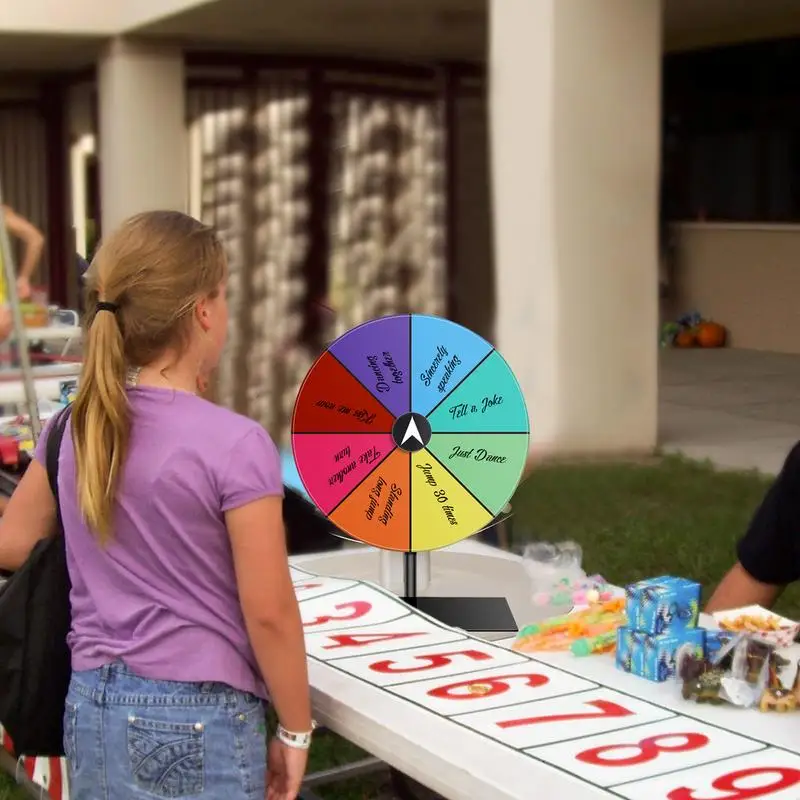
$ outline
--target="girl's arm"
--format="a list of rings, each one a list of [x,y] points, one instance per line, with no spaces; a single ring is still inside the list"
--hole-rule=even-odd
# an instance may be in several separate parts
[[[291,581],[282,512],[282,497],[266,497],[226,512],[225,518],[231,541],[240,601],[250,641],[280,723],[289,731],[296,733],[311,732],[312,722],[304,637],[299,607]]]
[[[40,261],[44,247],[44,235],[36,226],[7,206],[3,208],[5,222],[8,232],[21,240],[24,244],[24,252],[22,262],[19,268],[19,278],[27,283],[30,279]]]
[[[0,570],[15,571],[25,562],[36,543],[53,532],[56,520],[55,502],[49,484],[46,469],[38,461],[32,460],[4,510],[0,524]]]

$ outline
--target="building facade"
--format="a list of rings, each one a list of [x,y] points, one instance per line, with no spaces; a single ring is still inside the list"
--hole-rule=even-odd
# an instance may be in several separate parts
[[[400,0],[382,5],[359,0],[301,0],[258,8],[251,0],[77,1],[68,5],[31,0],[0,15],[0,177],[7,199],[48,229],[51,291],[62,300],[74,295],[69,254],[89,248],[97,235],[138,210],[160,207],[182,208],[216,225],[228,246],[232,275],[231,352],[219,380],[220,398],[284,434],[297,386],[327,337],[373,316],[405,310],[448,315],[491,339],[515,370],[530,407],[533,455],[650,451],[657,443],[658,226],[662,128],[661,96],[663,52],[800,32],[800,20],[791,0],[764,0],[747,11],[731,0],[590,0]],[[696,219],[682,233],[683,268],[693,275],[720,269],[707,261],[729,259],[743,231],[706,227]],[[707,287],[683,280],[684,304],[714,294]],[[337,310],[336,324],[325,331],[316,311],[323,301]]]

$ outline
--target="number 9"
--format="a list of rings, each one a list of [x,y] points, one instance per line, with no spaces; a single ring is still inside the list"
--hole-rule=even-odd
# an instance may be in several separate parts
[[[786,789],[791,788],[800,782],[800,770],[775,766],[744,769],[728,773],[714,780],[711,785],[715,792],[722,792],[726,794],[717,794],[715,800],[750,800],[767,796]],[[711,800],[707,794],[695,794],[696,790],[686,787],[681,787],[670,792],[667,796],[667,800]],[[762,776],[773,776],[772,782],[758,787],[747,788],[740,784],[747,779]]]

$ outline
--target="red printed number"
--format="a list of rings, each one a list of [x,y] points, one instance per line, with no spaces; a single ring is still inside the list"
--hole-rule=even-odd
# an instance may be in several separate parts
[[[401,667],[393,666],[398,662],[391,660],[386,660],[375,662],[369,666],[371,670],[382,673],[406,673],[415,672],[438,668],[449,665],[454,657],[461,656],[477,661],[491,659],[491,655],[475,650],[467,650],[448,653],[415,656],[414,660],[427,662],[420,666],[410,667]]]
[[[537,688],[548,683],[549,679],[543,675],[527,673],[506,675],[487,678],[476,678],[430,689],[427,693],[429,696],[441,699],[459,700],[472,699],[483,699],[504,693],[511,688],[509,681],[522,679],[529,688]],[[471,692],[469,688],[479,684],[484,690],[480,694]]]
[[[339,615],[325,615],[303,623],[305,627],[325,624],[332,621],[343,621],[354,620],[363,617],[370,611],[372,607],[371,603],[364,601],[353,601],[333,606],[335,610],[345,612]]]
[[[765,797],[800,784],[800,770],[792,768],[772,767],[761,767],[740,770],[726,774],[713,781],[711,788],[718,792],[724,792],[724,795],[717,794],[712,798],[707,795],[696,794],[694,789],[683,787],[671,791],[667,796],[667,800],[747,800]],[[757,787],[749,788],[740,786],[740,782],[761,776],[773,776],[773,782]]]
[[[583,751],[576,756],[577,760],[597,766],[632,766],[650,762],[657,758],[661,753],[674,753],[687,752],[699,749],[707,745],[709,741],[707,736],[696,733],[677,733],[675,734],[664,734],[646,738],[635,744],[619,744],[602,746]],[[620,758],[608,755],[620,750],[629,750],[635,748],[639,750],[638,754]],[[660,740],[668,740],[677,738],[684,740],[678,744],[662,744]]]
[[[351,634],[331,635],[327,637],[336,643],[323,646],[323,649],[334,649],[344,647],[361,647],[381,642],[423,635],[423,632],[414,632],[412,633],[400,633],[370,634],[366,633],[360,634]]]
[[[573,721],[604,718],[615,718],[631,716],[632,712],[617,704],[609,701],[598,700],[588,702],[584,704],[596,708],[597,712],[590,712],[570,714],[533,717],[497,722],[496,725],[502,729],[525,726],[539,723]]]

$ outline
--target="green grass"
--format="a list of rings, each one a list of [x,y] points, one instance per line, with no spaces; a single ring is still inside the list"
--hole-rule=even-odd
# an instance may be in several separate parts
[[[715,472],[711,466],[672,456],[646,465],[619,464],[554,466],[537,470],[519,489],[512,503],[515,541],[534,538],[556,541],[572,538],[583,546],[585,570],[602,574],[610,582],[623,585],[637,579],[667,573],[693,578],[703,584],[706,597],[735,560],[735,543],[744,531],[772,479],[756,473]],[[787,590],[776,608],[794,619],[800,617],[800,585]]]
[[[0,800],[26,800],[30,800],[30,798],[20,790],[17,790],[10,778],[0,775]]]
[[[550,466],[538,469],[519,489],[513,501],[513,535],[516,546],[531,538],[555,541],[573,538],[584,548],[584,567],[619,585],[664,572],[694,578],[703,584],[706,596],[733,562],[735,541],[743,533],[770,480],[755,473],[717,473],[709,466],[669,456],[648,464],[594,464]],[[311,755],[310,771],[352,761],[366,756],[359,749],[335,736],[318,737]],[[371,800],[378,796],[382,782],[380,778],[350,781],[316,791],[327,800]],[[800,587],[792,587],[781,600],[778,609],[792,618],[800,617]],[[4,788],[0,777],[0,800],[18,800],[10,788]]]

